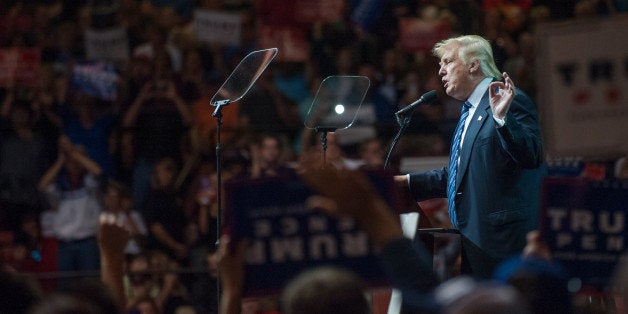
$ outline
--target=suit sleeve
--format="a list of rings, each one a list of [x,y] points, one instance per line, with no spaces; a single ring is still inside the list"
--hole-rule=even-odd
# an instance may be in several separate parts
[[[447,184],[448,170],[446,166],[445,168],[418,173],[411,173],[409,176],[409,187],[411,195],[418,201],[427,200],[427,199],[447,197]]]
[[[518,91],[512,103],[509,111],[506,117],[506,122],[504,126],[497,128],[501,145],[505,152],[518,164],[524,168],[533,169],[539,167],[543,160],[542,143],[541,135],[538,121],[537,110],[529,97],[519,90]]]

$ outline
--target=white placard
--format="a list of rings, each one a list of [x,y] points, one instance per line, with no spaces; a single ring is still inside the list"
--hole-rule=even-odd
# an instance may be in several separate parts
[[[129,59],[130,52],[127,33],[126,29],[122,28],[111,28],[113,29],[99,30],[89,29],[85,31],[85,45],[87,58],[90,60],[99,61],[125,61]]]
[[[537,100],[547,153],[552,156],[578,156],[588,158],[602,158],[628,152],[628,15],[611,18],[540,24],[537,33],[537,77],[538,95]]]
[[[242,23],[242,16],[238,13],[230,13],[207,10],[196,10],[194,13],[193,26],[196,37],[199,41],[210,44],[239,45],[241,40]]]

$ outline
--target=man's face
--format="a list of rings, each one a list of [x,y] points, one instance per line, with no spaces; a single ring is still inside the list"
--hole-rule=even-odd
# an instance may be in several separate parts
[[[448,45],[440,60],[440,64],[439,75],[443,84],[446,94],[458,100],[466,100],[470,95],[475,87],[476,84],[473,80],[469,66],[463,63],[458,54],[459,46],[455,45]]]
[[[102,199],[104,207],[109,210],[117,210],[119,207],[120,197],[119,193],[115,188],[109,187],[104,194]]]
[[[277,140],[269,137],[270,138],[265,138],[262,142],[261,149],[261,153],[264,159],[264,161],[268,162],[272,162],[276,161],[279,157],[280,153],[279,144]]]

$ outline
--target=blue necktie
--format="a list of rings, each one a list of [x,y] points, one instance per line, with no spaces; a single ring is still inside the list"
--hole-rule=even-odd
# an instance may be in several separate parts
[[[450,154],[449,168],[447,185],[448,207],[450,218],[454,227],[458,228],[457,223],[455,208],[456,179],[458,166],[459,155],[463,130],[464,130],[465,122],[469,113],[469,109],[473,106],[466,100],[461,109],[461,116],[455,131]]]

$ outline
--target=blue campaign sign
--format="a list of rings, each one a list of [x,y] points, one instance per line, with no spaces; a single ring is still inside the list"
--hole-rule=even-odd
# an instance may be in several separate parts
[[[592,181],[580,178],[561,178],[551,177],[544,180],[541,216],[541,230],[543,237],[547,242],[554,258],[560,262],[569,272],[571,276],[580,278],[585,285],[597,288],[603,288],[607,286],[622,255],[626,250],[628,235],[626,231],[626,215],[628,211],[628,181],[613,180],[597,181]]]
[[[73,66],[72,75],[70,81],[70,86],[77,91],[109,101],[115,100],[117,96],[117,83],[119,76],[113,65],[105,62],[85,62],[76,64]]]
[[[333,217],[317,209],[307,207],[306,200],[315,193],[296,176],[288,178],[276,178],[225,183],[225,224],[234,240],[247,237],[250,245],[246,253],[245,295],[260,295],[277,293],[290,279],[306,268],[327,265],[332,265],[352,270],[362,277],[370,285],[381,285],[387,282],[383,269],[367,236],[352,219]],[[391,176],[370,172],[369,177],[375,188],[391,205],[396,206],[396,192]]]

